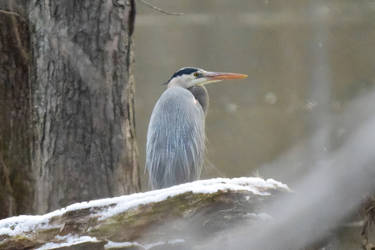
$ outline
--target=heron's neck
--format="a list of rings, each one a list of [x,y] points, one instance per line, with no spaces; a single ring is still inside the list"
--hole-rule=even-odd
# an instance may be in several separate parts
[[[193,94],[193,95],[200,104],[205,114],[207,114],[207,112],[209,104],[209,98],[208,93],[205,87],[203,86],[193,86],[187,89]]]

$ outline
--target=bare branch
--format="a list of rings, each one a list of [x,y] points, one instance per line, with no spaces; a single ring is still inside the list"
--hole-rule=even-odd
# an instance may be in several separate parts
[[[19,17],[20,15],[18,13],[10,11],[2,10],[0,10],[0,13],[8,15],[14,15]]]
[[[178,12],[172,12],[166,11],[161,8],[156,6],[149,2],[145,0],[137,0],[139,1],[147,6],[152,9],[160,13],[167,15],[173,15],[177,16],[184,15],[184,13]]]

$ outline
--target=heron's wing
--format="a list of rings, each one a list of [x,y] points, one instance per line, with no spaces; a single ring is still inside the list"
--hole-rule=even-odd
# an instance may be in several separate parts
[[[147,135],[146,168],[149,173],[149,177],[152,188],[161,188],[195,180],[199,177],[204,158],[205,144],[205,131],[204,127],[205,121],[205,116],[203,110],[190,91],[180,87],[173,87],[167,89],[161,96],[156,104],[152,113]]]

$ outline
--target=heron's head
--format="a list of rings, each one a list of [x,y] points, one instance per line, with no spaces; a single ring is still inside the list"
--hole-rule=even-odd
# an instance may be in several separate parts
[[[189,88],[198,85],[202,85],[210,83],[217,82],[228,79],[242,79],[247,77],[247,75],[243,74],[234,73],[214,72],[207,71],[199,68],[190,67],[180,68],[177,72],[175,72],[166,84],[168,84],[168,87],[172,87],[177,86],[185,88]]]

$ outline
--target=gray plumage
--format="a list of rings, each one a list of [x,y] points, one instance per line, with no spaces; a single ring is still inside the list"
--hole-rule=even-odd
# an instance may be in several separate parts
[[[203,86],[193,86],[187,89],[192,93],[195,98],[200,104],[202,108],[206,115],[208,109],[209,103],[209,98],[208,93],[205,87]]]
[[[200,103],[204,103],[205,110],[209,101],[203,97],[208,94],[204,87],[197,87],[193,90],[199,97],[199,101],[195,98],[192,92],[185,88],[181,87],[170,87],[163,93],[156,104],[152,113],[148,129],[146,151],[146,168],[149,174],[149,181],[152,188],[157,189],[166,187],[195,180],[199,178],[204,160],[205,144],[205,114],[203,108]]]
[[[248,77],[246,75],[234,73],[214,72],[206,71],[202,69],[191,67],[186,67],[176,71],[167,82],[168,88],[161,96],[157,102],[152,113],[148,129],[146,148],[146,169],[148,172],[150,185],[154,189],[158,189],[196,180],[200,177],[205,153],[205,116],[207,112],[209,99],[207,91],[203,85],[210,83],[219,82],[226,79],[242,79]]]

